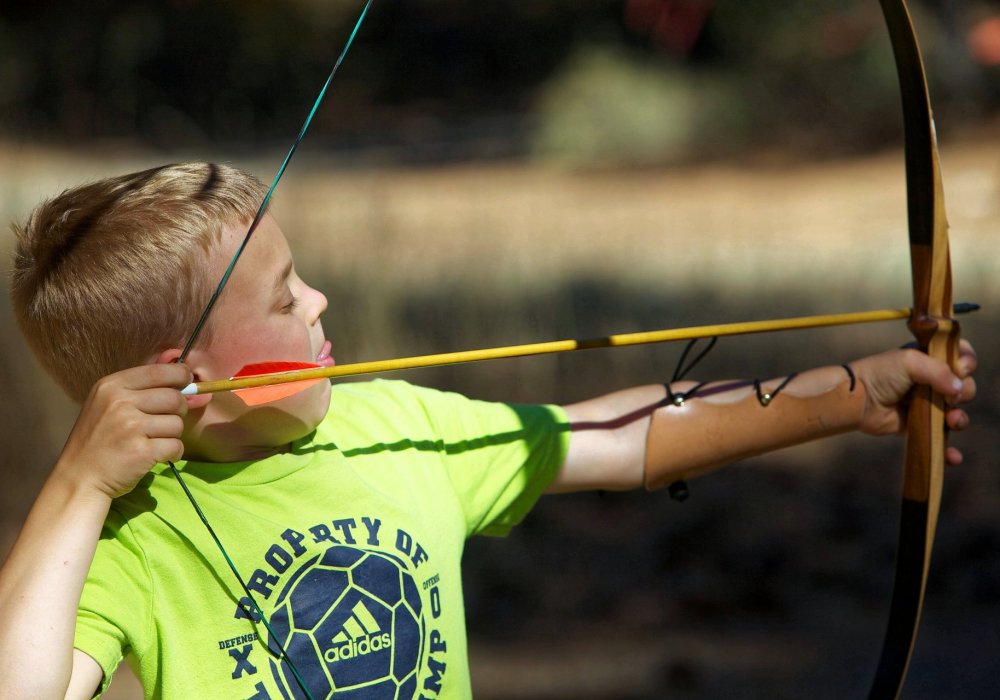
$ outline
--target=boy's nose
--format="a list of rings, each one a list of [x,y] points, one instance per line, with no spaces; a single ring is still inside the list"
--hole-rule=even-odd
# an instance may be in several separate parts
[[[310,301],[309,306],[309,316],[308,321],[314,324],[328,307],[328,301],[325,295],[321,292],[310,287],[308,296]]]

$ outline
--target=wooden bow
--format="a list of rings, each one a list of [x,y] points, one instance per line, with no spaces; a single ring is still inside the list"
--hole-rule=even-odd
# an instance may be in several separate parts
[[[951,275],[948,236],[936,138],[926,77],[915,31],[905,0],[880,0],[892,44],[901,91],[904,124],[909,234],[913,285],[913,312],[908,325],[923,352],[954,365],[958,353],[959,326],[951,317]],[[946,446],[945,399],[926,386],[917,386],[911,397],[908,413],[901,519],[895,579],[886,634],[869,699],[898,698],[908,669],[922,609],[941,496]]]

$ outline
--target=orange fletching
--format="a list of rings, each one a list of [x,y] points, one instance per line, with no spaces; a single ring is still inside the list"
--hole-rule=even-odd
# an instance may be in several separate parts
[[[233,391],[247,406],[256,406],[276,401],[301,392],[325,380],[321,378],[312,379],[276,384],[266,384],[261,386],[239,389]],[[300,370],[317,368],[321,366],[314,363],[291,361],[271,361],[245,365],[232,378],[243,378],[265,376]]]
[[[265,375],[298,370],[319,368],[320,365],[310,362],[288,361],[266,361],[268,362],[255,363],[246,365],[239,370],[232,378],[240,378]]]

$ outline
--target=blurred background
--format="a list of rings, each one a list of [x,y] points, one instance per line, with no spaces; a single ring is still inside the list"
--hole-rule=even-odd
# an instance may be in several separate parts
[[[339,362],[688,325],[910,305],[899,96],[889,44],[875,0],[589,0],[450,1],[376,2],[276,197],[275,212],[292,242],[301,274],[331,298],[325,324]],[[902,446],[897,440],[849,436],[756,459],[692,483],[690,500],[677,504],[664,493],[548,497],[508,539],[470,541],[465,568],[473,678],[477,698],[850,698],[866,694],[882,642],[895,556]],[[270,180],[360,11],[361,3],[311,0],[82,2],[41,1],[0,4],[0,212],[4,221],[23,220],[40,199],[90,179],[186,159],[228,161]],[[924,618],[904,698],[994,698],[1000,690],[993,665],[1000,650],[1000,480],[994,446],[1000,416],[995,262],[1000,220],[1000,1],[912,0],[934,99],[952,236],[956,297],[985,306],[963,324],[982,357],[974,426],[957,438],[967,464],[948,475]],[[0,494],[0,553],[7,551],[77,412],[42,373],[18,334],[7,302],[0,305],[0,433],[5,487]],[[668,345],[411,372],[409,381],[504,401],[569,402],[632,384],[667,381],[682,348]],[[837,363],[908,342],[903,323],[723,340],[694,373],[701,378],[777,376],[821,363]],[[120,700],[142,697],[125,668],[109,696]],[[13,236],[5,229],[2,245],[6,272]]]

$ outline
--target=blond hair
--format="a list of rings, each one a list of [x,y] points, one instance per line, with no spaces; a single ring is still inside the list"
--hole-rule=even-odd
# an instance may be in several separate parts
[[[107,179],[70,189],[36,207],[23,226],[13,225],[17,239],[12,280],[12,300],[19,327],[41,363],[72,399],[82,401],[100,377],[142,363],[164,349],[182,346],[194,328],[218,280],[209,279],[206,256],[227,226],[250,223],[267,190],[254,176],[228,166],[204,163],[181,163]]]

